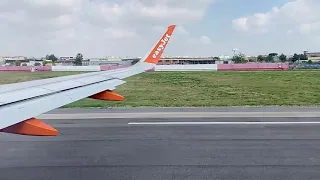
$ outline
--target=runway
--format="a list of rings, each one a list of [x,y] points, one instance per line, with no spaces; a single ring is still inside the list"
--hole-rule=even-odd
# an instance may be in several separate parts
[[[0,134],[0,180],[22,179],[26,180],[45,179],[55,179],[64,180],[75,179],[79,180],[96,179],[166,179],[189,180],[200,179],[229,180],[242,180],[247,179],[258,180],[305,180],[320,179],[320,108],[316,107],[304,108],[294,107],[269,107],[267,108],[121,108],[99,109],[60,109],[44,114],[38,117],[59,130],[60,134],[56,137],[34,137],[5,134]]]

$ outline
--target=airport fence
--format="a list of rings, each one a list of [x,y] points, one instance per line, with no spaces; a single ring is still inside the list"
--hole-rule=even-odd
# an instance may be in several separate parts
[[[218,64],[218,71],[262,71],[273,70],[271,71],[278,70],[288,70],[289,68],[289,64],[287,63],[247,63],[245,64]]]
[[[112,66],[103,65],[99,66],[0,66],[0,71],[5,72],[15,71],[18,72],[28,72],[47,71],[81,71],[86,72],[86,71],[90,72],[99,71],[103,71],[116,69],[128,67],[129,66]]]
[[[314,63],[310,64],[306,63],[303,63],[296,65],[294,69],[320,69],[320,63]]]
[[[203,64],[183,65],[157,65],[154,69],[149,71],[254,71],[281,70],[288,70],[289,68],[289,64],[285,63],[249,63],[245,64]]]
[[[188,65],[157,65],[154,70],[155,71],[217,71],[217,64],[192,64]]]
[[[15,71],[25,72],[40,71],[52,71],[52,70],[51,66],[0,66],[0,71],[6,72]]]
[[[289,64],[285,63],[248,63],[246,64],[201,64],[179,65],[158,65],[153,69],[147,71],[147,72],[154,71],[253,71],[264,70],[262,71],[269,70],[289,70]],[[99,66],[0,66],[0,71],[26,71],[30,72],[39,71],[85,71],[91,72],[98,71],[103,71],[124,68],[130,66],[115,66],[101,65]]]

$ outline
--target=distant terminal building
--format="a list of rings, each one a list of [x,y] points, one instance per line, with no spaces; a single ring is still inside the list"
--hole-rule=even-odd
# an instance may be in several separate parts
[[[132,59],[130,62],[130,59],[126,60],[127,59],[121,59],[121,57],[117,57],[109,56],[108,57],[102,58],[84,58],[82,61],[82,66],[88,66],[101,65],[118,66],[127,65],[131,65],[132,63]],[[56,65],[67,66],[72,66],[74,63],[76,59],[76,57],[70,56],[59,57],[58,64]]]
[[[76,57],[74,56],[62,56],[58,58],[58,63],[55,65],[68,66],[73,66],[76,59]],[[89,65],[89,59],[83,59],[82,61],[82,65],[84,66]]]
[[[320,52],[306,52],[305,54],[309,57],[320,57]]]
[[[3,56],[2,58],[5,60],[9,61],[24,60],[28,58],[24,56]]]
[[[0,65],[10,66],[14,66],[20,64],[20,66],[29,66],[42,65],[43,59],[41,58],[29,58],[22,56],[3,56],[2,59],[2,64],[0,61]]]
[[[4,64],[5,65],[10,66],[17,65],[17,61],[21,65],[25,66],[44,65],[51,66],[49,65],[66,66],[73,66],[76,60],[76,56],[63,56],[59,57],[57,61],[53,65],[50,60],[46,60],[45,58],[29,58],[22,56],[15,56],[9,57],[5,56],[0,58],[0,65]],[[231,64],[232,61],[230,56],[206,57],[201,57],[179,56],[165,56],[160,58],[158,65],[190,64]],[[131,58],[125,57],[107,56],[103,58],[84,58],[82,61],[82,66],[94,66],[99,65],[120,66],[126,66],[133,65],[139,61],[142,57]]]
[[[162,57],[157,64],[162,65],[179,64],[215,64],[215,60],[216,61],[213,57],[187,57],[184,56],[180,57]]]
[[[230,64],[231,62],[230,57],[228,56],[210,57],[198,57],[180,56],[170,57],[166,56],[168,57],[161,57],[158,63],[158,65],[167,65],[182,64],[180,65],[189,64]],[[136,59],[132,59],[132,64],[134,64],[141,59],[139,58],[134,58]]]
[[[159,60],[158,65],[162,65],[179,64],[228,64],[229,62],[229,60],[227,59],[222,59],[219,57],[195,57],[181,56],[178,56],[174,57],[163,57]]]
[[[118,66],[125,66],[132,65],[132,60],[119,59],[113,58],[115,59],[106,59],[94,58],[90,58],[89,63],[89,65],[101,65]]]
[[[307,58],[313,62],[320,62],[320,52],[306,52],[305,50],[305,54],[309,57]]]
[[[23,56],[4,56],[3,58],[2,56],[5,65],[7,66],[11,65],[13,66],[14,64],[15,66],[18,61],[19,63],[29,65],[30,60]]]

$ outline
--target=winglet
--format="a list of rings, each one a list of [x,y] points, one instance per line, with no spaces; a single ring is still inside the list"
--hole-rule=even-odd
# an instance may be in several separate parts
[[[153,65],[157,64],[167,45],[173,33],[176,26],[177,25],[169,25],[166,31],[161,38],[153,48],[151,51],[146,54],[146,55],[141,61],[146,63],[155,64]]]

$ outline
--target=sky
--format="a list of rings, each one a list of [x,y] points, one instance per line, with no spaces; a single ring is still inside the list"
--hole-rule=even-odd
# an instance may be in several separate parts
[[[320,50],[320,0],[190,0],[0,0],[0,7],[0,56],[14,56],[43,57],[47,54],[54,54],[58,56],[74,56],[78,53],[82,53],[86,57],[124,56],[131,57],[142,57],[158,40],[170,24],[177,24],[176,29],[165,51],[163,56],[209,56],[232,55],[235,47],[242,53],[251,56],[273,52],[288,54],[299,53],[305,50],[312,52]]]

